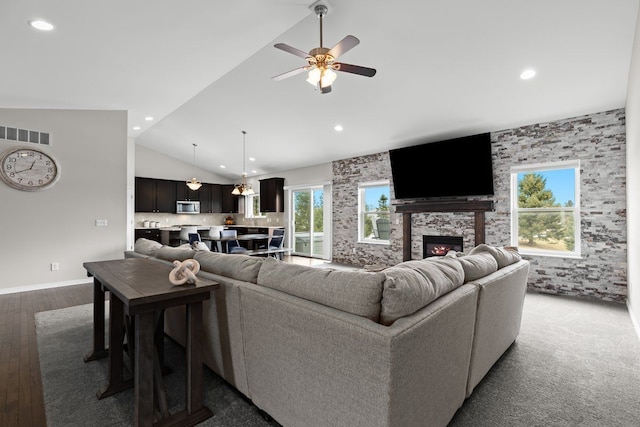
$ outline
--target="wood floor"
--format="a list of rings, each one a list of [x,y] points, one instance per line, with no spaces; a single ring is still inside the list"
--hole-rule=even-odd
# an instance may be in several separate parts
[[[32,427],[46,426],[41,377],[37,346],[34,313],[85,304],[93,302],[93,284],[89,284],[17,293],[0,295],[0,426],[5,427],[17,426]],[[315,265],[324,263],[325,261],[308,258],[289,256],[284,261],[305,265]]]
[[[46,425],[42,386],[36,339],[34,313],[89,303],[93,302],[93,284],[87,284],[59,288],[0,295],[0,426],[7,427],[14,426],[37,427]]]

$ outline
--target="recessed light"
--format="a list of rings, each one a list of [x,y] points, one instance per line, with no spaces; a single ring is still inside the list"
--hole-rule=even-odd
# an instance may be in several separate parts
[[[152,121],[155,119],[151,116],[146,116],[145,119],[147,121]]]
[[[533,78],[536,74],[535,70],[531,69],[526,69],[528,70],[523,71],[520,76],[521,79],[526,80]]]
[[[249,160],[253,162],[254,161],[255,161],[257,160],[253,157],[249,157]]]
[[[134,125],[133,130],[139,130],[142,128],[139,126],[135,126]]]
[[[341,125],[336,125],[334,128],[335,131],[339,132],[343,131],[343,126]]]
[[[257,170],[252,170],[251,172],[255,174],[256,172],[257,174]]]
[[[51,23],[41,20],[31,20],[27,23],[33,28],[42,31],[50,31],[54,29],[54,27]]]
[[[224,169],[227,167],[224,165],[220,165],[220,168]]]

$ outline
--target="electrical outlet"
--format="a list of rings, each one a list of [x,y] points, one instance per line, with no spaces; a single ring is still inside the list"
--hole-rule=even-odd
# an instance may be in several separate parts
[[[354,248],[356,247],[352,248],[352,253],[355,254],[356,254],[356,248]]]
[[[100,227],[105,227],[108,225],[108,221],[105,219],[96,219],[95,222],[95,226]]]
[[[59,263],[57,262],[52,262],[51,265],[51,271],[58,271],[59,269]]]

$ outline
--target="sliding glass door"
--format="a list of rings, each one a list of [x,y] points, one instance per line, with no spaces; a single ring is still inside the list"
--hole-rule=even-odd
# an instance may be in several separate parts
[[[291,192],[293,208],[292,224],[294,240],[293,242],[294,248],[293,254],[303,256],[326,259],[325,249],[324,222],[324,214],[325,204],[323,187],[307,188],[294,190]]]

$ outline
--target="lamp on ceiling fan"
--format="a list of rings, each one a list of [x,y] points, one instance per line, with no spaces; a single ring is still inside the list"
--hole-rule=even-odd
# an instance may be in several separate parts
[[[307,81],[320,89],[320,93],[323,94],[331,92],[331,86],[337,76],[334,71],[340,71],[368,77],[373,77],[376,73],[376,69],[338,62],[336,62],[337,58],[359,44],[360,40],[351,35],[347,36],[330,49],[323,47],[323,17],[327,14],[328,10],[327,6],[320,4],[315,6],[314,10],[320,21],[320,47],[315,48],[307,53],[283,43],[274,44],[274,47],[303,58],[308,61],[308,65],[295,69],[273,77],[272,79],[278,81],[309,70]]]

